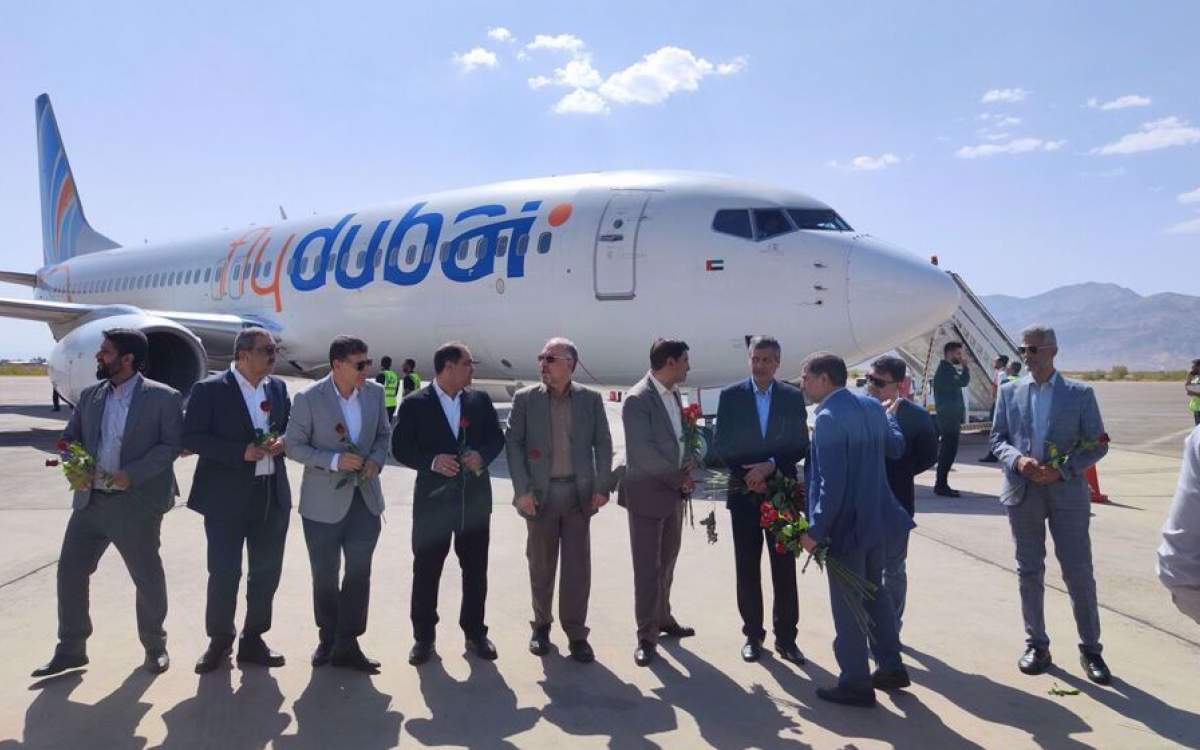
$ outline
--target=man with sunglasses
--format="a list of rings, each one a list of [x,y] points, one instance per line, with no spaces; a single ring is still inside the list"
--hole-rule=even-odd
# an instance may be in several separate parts
[[[904,453],[898,458],[887,458],[885,462],[888,486],[910,517],[915,517],[915,498],[914,477],[932,467],[936,462],[938,444],[936,431],[931,417],[925,409],[909,400],[900,397],[899,386],[906,376],[906,363],[898,357],[885,355],[873,361],[867,379],[867,393],[882,403],[889,414],[893,414],[905,441]],[[910,532],[906,529],[889,540],[883,571],[883,588],[892,600],[897,624],[897,634],[901,630],[907,590],[906,562]]]
[[[252,326],[239,332],[234,342],[234,361],[229,369],[193,385],[183,424],[183,447],[199,457],[187,507],[203,514],[207,545],[208,586],[205,620],[209,646],[194,666],[197,673],[211,672],[226,662],[236,636],[235,614],[242,571],[243,548],[248,550],[249,564],[246,579],[246,611],[236,660],[276,668],[286,663],[283,656],[267,647],[262,636],[271,626],[273,597],[279,583],[291,505],[290,487],[285,467],[283,438],[291,411],[285,382],[271,377],[278,351],[270,331]]]
[[[529,565],[534,615],[529,650],[536,656],[548,654],[555,578],[560,554],[562,559],[559,586],[559,614],[571,657],[584,664],[594,660],[586,621],[591,579],[590,518],[608,502],[611,489],[612,441],[601,394],[571,382],[579,355],[574,343],[562,337],[548,340],[538,357],[542,383],[519,390],[514,394],[506,439],[506,453],[514,491],[514,504],[528,526],[526,553]]]
[[[414,556],[410,614],[416,638],[408,659],[413,666],[426,662],[433,654],[436,633],[438,590],[445,559],[453,545],[462,573],[462,599],[459,618],[468,651],[485,660],[497,659],[496,647],[487,637],[485,614],[492,494],[487,466],[504,450],[505,439],[492,403],[486,392],[470,389],[475,363],[464,342],[444,343],[434,354],[435,377],[431,385],[401,401],[392,438],[392,453],[398,461],[418,472],[413,497],[412,547]]]
[[[1045,538],[1048,525],[1071,600],[1080,641],[1080,662],[1089,679],[1099,684],[1108,684],[1112,676],[1101,655],[1100,628],[1089,531],[1091,505],[1085,472],[1107,453],[1107,439],[1093,389],[1084,383],[1063,378],[1055,369],[1054,360],[1058,349],[1054,329],[1035,325],[1023,331],[1020,353],[1032,377],[1002,386],[991,434],[991,447],[1005,468],[1000,500],[1005,507],[1014,541],[1027,648],[1017,664],[1021,672],[1034,675],[1043,673],[1052,665],[1044,614]],[[1051,456],[1051,448],[1057,448],[1058,459]]]
[[[948,477],[954,463],[959,445],[961,425],[965,417],[965,404],[962,391],[970,383],[970,372],[964,365],[964,351],[962,342],[950,341],[943,346],[943,358],[936,371],[932,383],[936,409],[936,418],[939,434],[939,450],[934,491],[938,496],[959,497],[960,493],[949,486]]]
[[[390,432],[390,419],[384,387],[366,378],[372,364],[365,341],[354,337],[337,335],[329,345],[330,374],[296,395],[286,440],[288,457],[305,465],[299,508],[312,571],[314,610],[320,640],[310,662],[315,667],[329,663],[375,675],[381,664],[363,654],[357,639],[365,633],[368,617],[372,558],[380,532],[384,501],[379,475],[386,462]],[[344,557],[345,567],[340,584],[338,579]]]

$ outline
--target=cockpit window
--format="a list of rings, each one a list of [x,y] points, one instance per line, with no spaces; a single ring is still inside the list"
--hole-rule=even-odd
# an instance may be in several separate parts
[[[714,231],[748,239],[754,239],[748,210],[742,209],[723,209],[716,212],[712,225]]]
[[[799,229],[806,230],[841,231],[853,231],[849,224],[832,209],[802,209],[794,208],[788,210],[788,214]]]
[[[763,240],[793,231],[793,229],[782,209],[754,209],[753,214],[756,240]]]

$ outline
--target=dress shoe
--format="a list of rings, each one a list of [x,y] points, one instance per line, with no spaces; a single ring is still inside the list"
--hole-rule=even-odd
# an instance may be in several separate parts
[[[657,656],[656,644],[642,639],[639,643],[634,655],[636,664],[641,667],[647,667]]]
[[[494,645],[488,638],[483,637],[478,639],[467,639],[466,644],[467,651],[473,653],[481,659],[492,661],[497,659],[498,654]]]
[[[743,646],[741,650],[741,658],[747,662],[755,662],[759,660],[762,652],[762,646],[761,641],[755,638],[748,638]]]
[[[214,671],[223,664],[230,655],[232,650],[231,644],[211,641],[208,648],[196,663],[195,670],[196,674],[202,674]]]
[[[909,687],[911,683],[910,677],[906,669],[902,668],[895,671],[887,671],[877,670],[871,675],[872,685],[875,690],[889,691],[898,690]]]
[[[89,663],[88,657],[84,654],[78,654],[74,655],[55,653],[51,660],[45,665],[34,670],[31,674],[32,677],[39,678],[50,676],[69,670],[76,669],[84,666]]]
[[[1093,682],[1102,685],[1108,685],[1111,681],[1111,673],[1107,665],[1099,653],[1081,652],[1080,658],[1080,662],[1088,678]]]
[[[775,646],[775,650],[779,658],[802,667],[806,664],[806,658],[794,642],[782,642],[776,641]]]
[[[934,494],[940,496],[956,498],[961,496],[960,492],[951,488],[948,486],[943,486],[939,487],[935,486],[934,490]]]
[[[270,649],[261,638],[249,638],[243,637],[239,643],[237,658],[239,665],[245,663],[255,664],[266,667],[281,667],[285,665],[285,659],[283,655]]]
[[[169,655],[165,649],[152,651],[148,650],[145,655],[144,668],[149,672],[153,674],[161,674],[168,670],[170,663]]]
[[[551,643],[549,637],[549,627],[535,629],[532,634],[529,643],[529,649],[530,653],[536,656],[543,656],[549,653]]]
[[[671,624],[660,629],[661,635],[673,638],[683,638],[695,635],[695,628],[684,626],[676,623]]]
[[[409,664],[415,666],[423,664],[429,660],[434,652],[434,640],[424,641],[418,640],[414,644],[410,651],[408,659]]]
[[[321,641],[312,654],[311,663],[313,667],[319,667],[329,663],[333,652],[333,642],[329,641]]]
[[[863,691],[850,690],[841,686],[830,688],[817,688],[816,693],[819,698],[826,701],[843,705],[858,707],[872,707],[876,705],[876,699],[873,690]]]
[[[994,454],[989,454],[979,459],[979,462],[986,463],[997,463],[998,459]]]
[[[571,658],[580,663],[589,663],[593,662],[595,658],[594,651],[586,639],[570,640],[568,646]]]
[[[354,650],[343,653],[335,653],[331,656],[330,663],[335,667],[352,669],[369,674],[379,674],[381,667],[381,662],[368,658],[360,649],[356,648]]]
[[[1019,670],[1024,673],[1030,675],[1036,675],[1044,673],[1050,667],[1052,662],[1051,655],[1048,649],[1029,646],[1020,659],[1018,663]]]

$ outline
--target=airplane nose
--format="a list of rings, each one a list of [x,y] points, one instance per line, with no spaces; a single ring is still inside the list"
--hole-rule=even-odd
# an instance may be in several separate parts
[[[870,358],[923,334],[950,319],[960,303],[958,286],[947,273],[907,252],[872,239],[856,238],[850,253],[847,272],[847,291],[852,334],[860,350],[858,360]]]

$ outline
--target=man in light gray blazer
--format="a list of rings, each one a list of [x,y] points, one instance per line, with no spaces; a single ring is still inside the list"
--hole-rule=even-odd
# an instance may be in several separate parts
[[[671,614],[670,593],[676,560],[680,549],[683,515],[683,494],[694,489],[689,474],[693,466],[683,460],[682,405],[677,386],[685,381],[689,368],[688,347],[684,341],[659,339],[651,346],[651,371],[627,393],[621,412],[626,442],[626,467],[618,492],[618,503],[628,510],[633,567],[638,644],[634,656],[636,665],[647,666],[656,658],[659,636],[684,637],[694,635],[694,629],[680,625]]]
[[[514,505],[527,522],[528,532],[526,554],[529,562],[534,616],[529,650],[539,657],[549,652],[554,582],[561,547],[562,572],[559,584],[559,615],[569,641],[569,652],[576,661],[589,664],[595,657],[587,638],[586,620],[591,578],[590,519],[608,500],[611,487],[612,443],[602,396],[571,382],[579,354],[573,343],[563,338],[551,338],[538,356],[543,383],[518,390],[513,399],[506,437],[507,459],[514,489]]]
[[[1015,545],[1027,648],[1017,665],[1025,674],[1041,674],[1052,664],[1044,615],[1045,536],[1048,525],[1071,600],[1080,640],[1081,664],[1091,681],[1106,685],[1112,677],[1101,655],[1100,628],[1089,531],[1091,508],[1085,472],[1108,452],[1107,439],[1093,390],[1085,384],[1063,378],[1053,367],[1057,348],[1055,331],[1049,327],[1035,326],[1024,330],[1020,351],[1031,377],[1003,385],[996,408],[991,435],[991,447],[1003,466],[1003,484],[1000,499],[1006,509]]]
[[[150,673],[161,673],[169,667],[164,626],[167,604],[165,577],[159,552],[162,515],[172,508],[177,489],[172,467],[181,450],[182,404],[178,391],[142,376],[149,350],[146,335],[133,329],[108,329],[96,357],[100,382],[83,390],[62,437],[67,442],[80,442],[97,463],[94,478],[74,487],[73,510],[67,525],[58,566],[58,645],[51,662],[33,672],[33,677],[43,677],[87,665],[86,642],[92,631],[89,609],[89,579],[110,544],[117,548],[135,584],[138,633],[146,654],[144,666]]]
[[[312,569],[314,610],[320,640],[311,660],[314,667],[329,663],[373,674],[379,671],[380,663],[364,655],[358,643],[367,626],[372,558],[379,535],[384,503],[379,474],[385,464],[391,432],[383,387],[366,379],[371,363],[365,341],[347,336],[336,336],[329,348],[331,374],[295,396],[285,439],[287,456],[305,465],[299,506]],[[345,572],[339,589],[338,573],[344,555]]]

